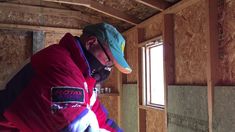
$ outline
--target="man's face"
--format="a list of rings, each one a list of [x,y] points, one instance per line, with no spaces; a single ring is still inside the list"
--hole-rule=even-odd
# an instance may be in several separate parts
[[[97,58],[101,64],[108,68],[112,68],[113,66],[114,65],[112,60],[113,60],[112,54],[109,48],[107,43],[101,43],[101,41],[100,41],[95,37],[94,36],[90,37],[91,40],[90,41],[88,40],[89,43],[87,44],[89,45],[87,49],[87,50]]]
[[[92,37],[91,36],[90,40],[87,40],[86,45],[87,52],[85,54],[90,66],[91,70],[91,75],[99,82],[103,81],[104,80],[108,77],[113,66],[113,63],[111,59],[111,52],[107,46],[104,46],[107,44],[101,44],[96,38]]]

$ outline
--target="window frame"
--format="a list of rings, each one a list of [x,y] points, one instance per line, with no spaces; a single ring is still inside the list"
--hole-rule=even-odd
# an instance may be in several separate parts
[[[150,59],[151,61],[151,57],[150,53],[151,49],[152,48],[163,45],[162,46],[163,50],[164,51],[164,47],[162,36],[158,37],[155,38],[157,39],[152,40],[149,42],[147,42],[142,46],[141,47],[142,67],[141,72],[142,70],[142,92],[143,96],[142,100],[142,104],[146,106],[150,106],[151,107],[164,109],[166,104],[165,99],[165,80],[164,75],[165,77],[164,68],[164,52],[163,53],[163,73],[163,88],[164,94],[163,92],[164,105],[160,104],[153,103],[151,100],[152,100],[151,95],[152,97],[151,91],[152,89],[150,83],[151,85],[151,64]],[[149,93],[149,97],[148,95]]]

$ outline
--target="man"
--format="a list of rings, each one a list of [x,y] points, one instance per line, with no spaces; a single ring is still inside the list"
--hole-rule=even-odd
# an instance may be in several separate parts
[[[131,69],[124,58],[124,52],[125,41],[121,34],[111,25],[106,23],[102,23],[98,24],[90,25],[84,28],[83,33],[79,39],[79,37],[75,37],[68,33],[60,40],[59,44],[50,46],[42,50],[31,57],[31,61],[7,83],[5,90],[0,93],[0,99],[9,100],[5,102],[1,101],[1,107],[0,107],[5,119],[0,122],[0,130],[7,130],[7,129],[24,131],[27,132],[34,131],[38,132],[71,131],[81,132],[86,131],[94,132],[103,131],[108,131],[113,132],[122,131],[113,121],[107,118],[107,112],[96,97],[93,91],[95,84],[106,79],[114,65],[122,72],[127,74],[131,72]],[[26,77],[27,79],[22,79],[22,77]]]

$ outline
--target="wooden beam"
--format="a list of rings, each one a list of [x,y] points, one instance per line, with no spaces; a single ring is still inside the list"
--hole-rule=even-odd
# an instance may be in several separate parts
[[[139,109],[139,122],[138,120],[139,126],[139,132],[146,132],[146,126],[147,128],[146,123],[146,114],[147,116],[146,111],[145,109]]]
[[[54,32],[58,33],[59,32],[64,33],[69,32],[73,34],[80,35],[82,34],[82,30],[78,29],[63,28],[53,27],[40,26],[24,25],[10,24],[6,24],[0,23],[0,29],[18,29],[30,31],[39,31]]]
[[[209,132],[212,132],[213,130],[213,116],[214,96],[214,88],[218,82],[219,81],[218,77],[220,74],[218,68],[218,47],[219,43],[218,32],[218,12],[217,8],[218,2],[217,0],[206,0],[206,24],[206,43],[208,48],[207,61],[207,84],[208,104],[209,124]]]
[[[136,25],[141,22],[141,21],[118,10],[110,7],[108,7],[97,2],[89,0],[42,0],[44,1],[60,3],[63,3],[73,5],[84,6],[86,7],[94,10],[104,14],[115,18],[120,20],[124,21],[133,25]]]
[[[162,11],[170,6],[170,3],[167,2],[162,0],[135,0],[135,1],[150,7],[156,9],[160,11]]]
[[[122,92],[122,73],[119,71],[117,71],[117,87],[119,95],[118,98],[118,125],[121,125],[122,121],[121,123],[122,120],[121,119],[121,106],[122,102],[121,104]]]
[[[164,81],[165,88],[164,86],[165,96],[165,128],[166,132],[167,132],[167,118],[168,100],[168,86],[174,84],[175,84],[175,73],[174,69],[175,67],[174,42],[174,15],[172,14],[167,14],[163,16],[164,23],[163,28],[163,35],[164,55],[164,77],[165,83]]]
[[[91,1],[89,0],[42,0],[44,1],[51,2],[62,3],[66,4],[75,5],[89,7],[91,5]]]
[[[78,11],[74,11],[66,9],[59,9],[46,7],[42,7],[29,5],[18,4],[10,3],[1,3],[0,6],[0,10],[7,10],[20,12],[36,14],[39,14],[43,16],[46,15],[61,16],[59,17],[63,16],[71,18],[73,18],[89,23],[98,23],[103,21],[100,19],[95,18],[87,16]]]
[[[68,9],[68,8],[60,4],[56,3],[50,3],[39,0],[10,0],[12,1],[8,1],[8,3],[18,4],[29,5],[33,6],[48,7],[60,9]]]
[[[165,14],[171,14],[176,13],[190,6],[191,5],[192,5],[200,1],[201,0],[181,0],[181,1],[170,7],[165,10],[164,11]]]

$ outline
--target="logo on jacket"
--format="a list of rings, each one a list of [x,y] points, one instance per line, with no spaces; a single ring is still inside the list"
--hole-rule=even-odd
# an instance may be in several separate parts
[[[53,104],[54,103],[78,103],[83,104],[85,101],[84,89],[83,89],[79,87],[60,86],[56,87],[52,87],[51,92],[51,96]]]

